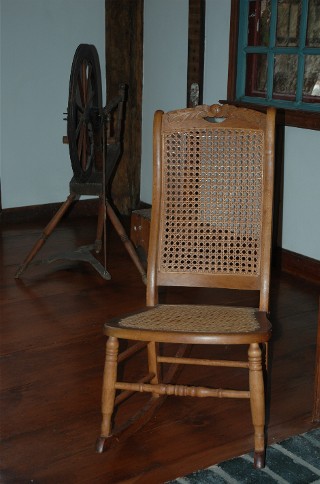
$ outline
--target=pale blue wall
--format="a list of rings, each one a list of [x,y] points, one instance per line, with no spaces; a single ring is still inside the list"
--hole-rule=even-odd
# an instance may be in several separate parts
[[[143,95],[142,128],[141,194],[141,200],[150,204],[152,199],[152,123],[154,111],[158,109],[168,110],[185,107],[187,99],[187,82],[188,0],[147,0],[144,4],[144,72]],[[211,104],[226,97],[228,61],[230,6],[230,0],[206,0],[206,34],[205,57],[204,88],[203,98],[205,103]]]
[[[0,129],[2,142],[0,156],[2,187],[2,206],[6,208],[63,201],[70,191],[68,186],[72,173],[67,145],[62,145],[62,138],[66,133],[66,122],[62,119],[67,107],[69,78],[74,53],[79,43],[92,43],[98,48],[104,80],[104,35],[105,31],[104,12],[104,0],[1,0],[1,112]]]
[[[187,60],[188,38],[188,0],[145,0],[144,5],[144,67],[142,121],[142,149],[141,172],[141,200],[151,204],[152,194],[152,128],[154,111],[158,109],[169,110],[175,109],[186,105],[187,93]]]
[[[320,131],[307,130],[287,127],[285,131],[285,149],[284,172],[282,244],[285,249],[320,260],[320,191],[319,187],[320,179]],[[226,98],[227,90],[227,83],[229,44],[230,0],[206,0],[206,41],[204,87],[204,102],[209,104],[217,100]]]
[[[226,99],[227,93],[228,60],[229,54],[229,34],[230,12],[230,0],[206,0],[206,21],[205,30],[206,34],[205,43],[205,58],[203,102],[206,104],[212,104],[217,102],[222,99]]]
[[[104,80],[104,0],[0,0],[1,14],[1,77],[0,164],[2,183],[2,196],[3,208],[63,201],[68,193],[68,184],[72,174],[67,146],[62,144],[62,136],[66,134],[66,124],[62,118],[67,105],[69,74],[74,51],[79,43],[92,43],[97,46],[102,66],[102,79]],[[144,75],[143,98],[141,200],[150,203],[152,187],[152,120],[155,109],[167,110],[186,106],[188,0],[145,0],[144,41]],[[316,259],[320,259],[320,191],[318,186],[320,178],[320,132],[287,127],[285,150],[282,247]],[[204,85],[204,102],[209,104],[226,97],[227,83],[230,0],[206,0],[206,39]]]
[[[288,250],[320,260],[320,132],[289,127],[285,131],[285,152],[284,175],[283,212],[282,247]]]
[[[152,150],[151,138],[152,130],[152,112],[157,108],[168,109],[185,106],[186,100],[185,73],[185,64],[187,60],[187,51],[180,42],[186,42],[187,16],[186,18],[187,1],[177,0],[162,2],[155,0],[146,0],[145,5],[145,65],[143,118],[141,200],[151,202],[152,178],[151,164]],[[320,132],[293,128],[286,128],[283,207],[283,223],[282,246],[286,249],[320,260],[320,191],[319,187],[320,173]],[[226,98],[227,88],[229,44],[230,0],[206,0],[206,27],[204,89],[204,103],[210,104]],[[172,42],[170,58],[164,59],[159,65],[159,52],[163,52],[168,42]],[[164,20],[167,19],[166,39],[161,40],[160,35]],[[168,5],[173,11],[174,24],[168,18]],[[171,74],[173,68],[174,78]],[[169,72],[170,78],[166,77]]]

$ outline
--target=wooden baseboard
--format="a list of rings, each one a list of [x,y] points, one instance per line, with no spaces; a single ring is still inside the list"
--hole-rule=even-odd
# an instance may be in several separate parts
[[[296,277],[304,279],[310,282],[320,284],[320,261],[279,247],[275,250],[275,264],[277,268],[284,272],[291,274]],[[1,213],[1,223],[43,222],[48,222],[58,210],[62,203],[53,203],[49,204],[3,209]],[[66,215],[71,218],[77,217],[92,216],[96,217],[98,213],[98,208],[99,198],[93,199],[79,200],[74,203]],[[151,206],[140,201],[139,209],[144,208],[148,208]]]
[[[4,209],[1,212],[1,223],[6,223],[11,224],[11,223],[34,222],[40,222],[49,221],[61,206],[62,202],[60,203],[53,203],[40,205],[28,206]],[[95,197],[94,199],[80,200],[74,202],[64,217],[70,218],[88,216],[97,216],[99,199]]]
[[[320,261],[285,249],[278,247],[276,251],[275,258],[276,266],[284,272],[291,274],[295,276],[306,280],[310,282],[320,284]]]
[[[289,273],[295,276],[306,280],[313,283],[320,283],[320,261],[278,247],[274,252],[275,253],[274,262],[277,268],[284,272]],[[136,246],[141,246],[147,254],[149,234],[149,227],[151,218],[150,213],[146,214],[147,212],[151,212],[150,205],[147,210],[138,210],[132,213],[131,222],[131,238]]]
[[[0,212],[0,217],[1,223],[11,223],[34,222],[42,222],[49,221],[61,206],[63,202],[59,203],[53,203],[40,205],[28,206],[4,209]],[[99,197],[95,198],[83,200],[82,199],[75,201],[67,212],[65,216],[69,218],[78,217],[91,216],[96,217],[98,214]],[[150,208],[149,204],[140,201],[137,209]],[[123,218],[127,218],[124,214]]]

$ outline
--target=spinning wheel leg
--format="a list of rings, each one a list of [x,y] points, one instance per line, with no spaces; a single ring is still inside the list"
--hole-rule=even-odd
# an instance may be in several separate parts
[[[26,269],[35,256],[40,250],[59,222],[76,197],[77,194],[71,193],[50,221],[48,225],[46,226],[37,242],[36,242],[24,261],[20,266],[18,270],[15,275],[15,278],[19,278]]]
[[[116,231],[124,244],[127,251],[138,270],[141,275],[143,281],[146,285],[146,277],[147,279],[146,273],[137,254],[133,245],[131,241],[127,235],[124,228],[119,220],[110,204],[106,200],[106,207],[107,213]]]

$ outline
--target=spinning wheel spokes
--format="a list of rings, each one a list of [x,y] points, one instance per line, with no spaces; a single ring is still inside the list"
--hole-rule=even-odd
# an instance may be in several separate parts
[[[85,107],[87,95],[87,90],[88,80],[86,76],[87,66],[87,62],[84,60],[82,64],[81,72],[82,74],[81,83],[80,94],[83,100],[83,104]]]

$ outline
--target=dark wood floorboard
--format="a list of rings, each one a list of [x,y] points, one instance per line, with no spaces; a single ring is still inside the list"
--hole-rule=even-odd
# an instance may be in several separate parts
[[[102,328],[104,321],[124,312],[136,310],[144,305],[145,288],[138,273],[114,231],[109,233],[108,269],[112,276],[112,281],[105,281],[86,263],[61,261],[50,265],[43,264],[28,269],[21,280],[14,280],[14,273],[35,241],[44,225],[23,223],[1,227],[1,249],[2,267],[0,279],[1,341],[1,483],[77,484],[134,483],[160,483],[249,451],[252,447],[252,431],[248,401],[168,398],[155,417],[133,437],[103,455],[95,454],[94,447],[100,426],[100,402],[105,343]],[[271,308],[274,333],[271,348],[270,387],[268,409],[268,442],[272,443],[320,425],[312,422],[314,371],[319,287],[275,272],[272,278]],[[39,254],[39,259],[94,241],[95,221],[85,218],[80,220],[65,221],[57,229]],[[199,303],[211,302],[247,304],[255,300],[255,295],[235,293],[231,291],[187,290],[176,289],[161,295],[166,302],[188,302],[191,296]],[[181,373],[180,381],[200,384],[208,380],[218,386],[222,380],[219,371],[188,368]],[[227,370],[226,382],[241,387],[247,383],[240,370],[234,374]],[[136,374],[144,363],[141,354],[126,372]],[[211,349],[195,347],[194,353],[206,357]],[[138,404],[134,401],[118,415],[123,417]],[[230,352],[231,347],[218,348],[220,356]]]

